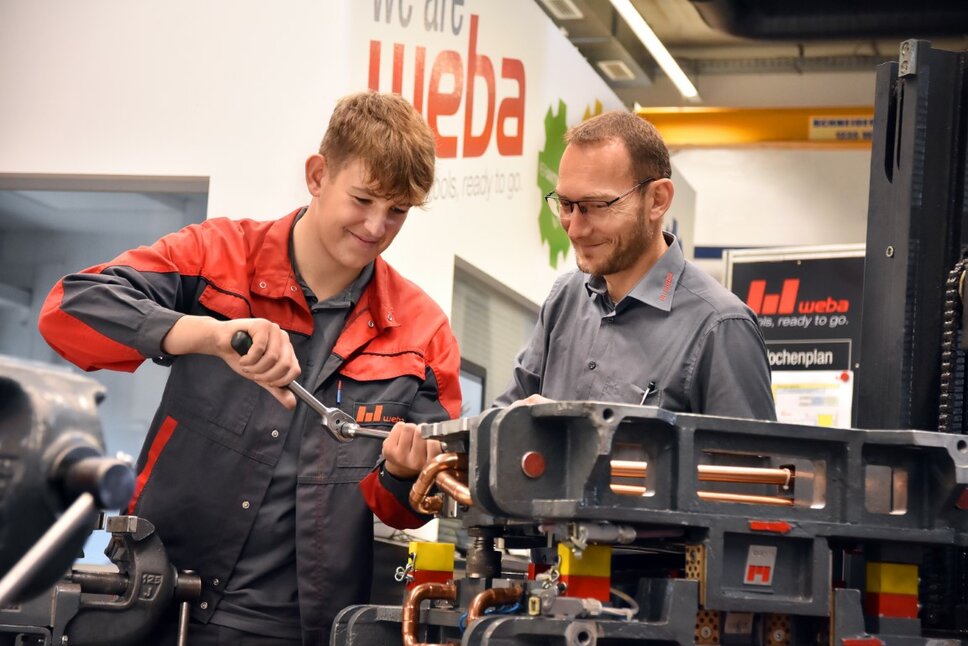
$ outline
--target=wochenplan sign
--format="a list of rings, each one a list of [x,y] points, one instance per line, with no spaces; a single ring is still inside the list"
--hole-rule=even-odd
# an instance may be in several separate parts
[[[816,248],[731,252],[728,261],[728,282],[730,289],[746,303],[756,314],[768,348],[771,370],[852,370],[857,360],[856,355],[861,327],[861,304],[863,285],[864,249],[853,245],[848,247]]]

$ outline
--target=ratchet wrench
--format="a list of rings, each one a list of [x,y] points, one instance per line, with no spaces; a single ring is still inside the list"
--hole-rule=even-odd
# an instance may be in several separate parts
[[[321,417],[321,423],[338,442],[348,442],[357,437],[363,437],[383,440],[389,435],[388,431],[364,428],[359,425],[352,417],[340,409],[327,407],[296,381],[292,381],[286,386],[296,397],[307,405]],[[243,330],[236,331],[231,340],[231,346],[240,356],[244,356],[252,346],[251,336]]]

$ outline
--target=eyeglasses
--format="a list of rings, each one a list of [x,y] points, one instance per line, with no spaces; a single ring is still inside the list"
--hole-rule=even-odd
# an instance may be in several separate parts
[[[649,178],[640,181],[623,194],[610,200],[585,200],[573,201],[562,198],[552,191],[543,197],[552,211],[558,214],[559,219],[568,221],[572,217],[575,205],[582,215],[591,218],[601,217],[607,212],[609,208],[641,187],[659,178]]]

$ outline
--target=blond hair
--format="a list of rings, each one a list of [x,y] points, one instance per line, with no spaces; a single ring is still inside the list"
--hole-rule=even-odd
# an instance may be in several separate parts
[[[632,176],[638,181],[650,178],[668,178],[672,175],[668,149],[654,125],[645,119],[625,111],[610,111],[592,118],[570,129],[565,136],[565,144],[579,146],[595,145],[614,140],[623,142],[630,155]]]
[[[319,149],[332,173],[337,175],[347,163],[360,159],[371,183],[382,196],[416,205],[423,205],[433,183],[435,159],[435,138],[432,131],[417,111],[399,95],[374,92],[362,92],[343,97],[337,103]]]

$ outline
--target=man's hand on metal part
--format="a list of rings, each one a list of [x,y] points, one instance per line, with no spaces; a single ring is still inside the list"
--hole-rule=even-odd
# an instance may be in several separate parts
[[[242,319],[223,321],[203,316],[184,316],[175,323],[162,342],[163,351],[173,355],[196,353],[220,357],[237,373],[255,382],[267,390],[281,403],[289,409],[296,407],[296,397],[285,387],[301,374],[297,358],[286,332],[273,322],[263,319]],[[231,346],[231,338],[239,330],[247,331],[253,343],[244,356],[240,356]]]
[[[428,462],[437,455],[441,453],[440,443],[435,440],[426,440],[421,437],[418,425],[412,423],[398,422],[394,426],[383,444],[383,455],[385,459],[385,469],[392,475],[401,479],[410,479],[416,477]]]
[[[507,408],[512,408],[524,405],[530,405],[553,402],[554,400],[545,397],[539,394],[532,394],[526,398],[518,400],[510,404]]]

